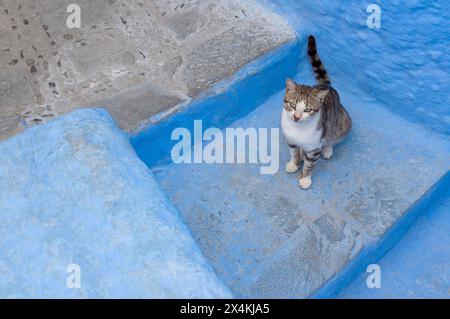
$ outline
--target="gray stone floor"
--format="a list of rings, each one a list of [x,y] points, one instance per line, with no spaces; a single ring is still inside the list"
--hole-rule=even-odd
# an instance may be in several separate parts
[[[69,0],[0,0],[0,140],[4,140],[29,126],[43,123],[54,117],[80,107],[91,106],[103,106],[113,115],[120,127],[131,133],[145,126],[151,116],[162,111],[170,110],[191,100],[220,80],[230,76],[245,64],[293,38],[295,34],[282,18],[258,6],[252,0],[183,0],[161,1],[139,0]],[[65,23],[69,14],[65,11],[70,3],[77,3],[81,9],[81,29],[69,29]]]

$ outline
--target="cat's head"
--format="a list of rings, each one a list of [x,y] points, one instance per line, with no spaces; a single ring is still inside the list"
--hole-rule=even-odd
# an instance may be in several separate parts
[[[318,115],[324,100],[324,99],[329,92],[329,88],[322,88],[312,87],[304,85],[300,85],[289,79],[286,82],[286,91],[284,99],[284,107],[291,119],[296,122],[308,119]]]

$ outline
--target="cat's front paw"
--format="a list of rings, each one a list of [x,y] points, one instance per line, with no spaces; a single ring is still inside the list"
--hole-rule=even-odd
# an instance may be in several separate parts
[[[299,179],[299,184],[302,189],[306,189],[305,190],[310,188],[312,184],[312,182],[311,177],[303,177]]]
[[[331,146],[326,146],[328,147],[324,147],[322,151],[322,157],[327,160],[330,159],[333,154],[333,147]]]
[[[292,161],[289,161],[286,165],[286,172],[289,173],[294,173],[298,171],[299,167],[300,166],[296,163]]]

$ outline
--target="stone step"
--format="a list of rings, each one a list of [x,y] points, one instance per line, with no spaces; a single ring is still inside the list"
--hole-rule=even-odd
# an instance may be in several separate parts
[[[448,246],[450,239],[450,171],[440,183],[441,187],[439,200],[435,201],[407,232],[393,249],[377,263],[380,268],[380,287],[376,289],[367,289],[367,279],[370,274],[365,271],[337,297],[351,299],[359,298],[370,299],[385,298],[408,299],[415,298],[419,299],[426,298],[449,298],[450,276],[450,253]]]
[[[231,1],[225,0],[209,0],[193,2],[179,1],[167,1],[81,0],[76,2],[81,11],[81,28],[69,29],[66,24],[68,2],[63,0],[4,0],[0,14],[0,37],[2,48],[0,60],[0,140],[10,137],[29,126],[41,124],[54,117],[80,107],[99,106],[107,108],[121,128],[129,132],[136,131],[146,124],[152,115],[175,108],[196,97],[214,84],[232,75],[243,66],[256,58],[293,39],[294,31],[282,18],[248,0]]]
[[[103,110],[84,109],[62,116],[44,125],[32,128],[0,144],[0,298],[231,298],[229,291],[220,281],[209,266],[179,215],[161,190],[148,169],[137,157],[126,136],[116,125],[110,116]]]
[[[167,162],[151,166],[156,178],[185,219],[187,225],[208,260],[236,297],[275,298],[301,298],[310,296],[341,270],[358,255],[363,254],[387,232],[429,188],[449,170],[450,143],[417,124],[409,122],[392,113],[363,94],[350,94],[347,88],[343,87],[340,91],[342,101],[353,118],[354,126],[350,137],[335,148],[335,152],[331,161],[320,160],[314,173],[312,189],[306,191],[299,189],[296,176],[284,173],[284,165],[289,157],[287,147],[280,136],[280,169],[275,175],[261,175],[259,165],[243,164],[175,164]],[[283,92],[279,92],[253,111],[232,123],[230,127],[279,128]],[[297,79],[304,82],[314,83],[308,64],[303,64]],[[227,107],[227,105],[209,105],[210,109]],[[242,96],[243,104],[249,100]],[[194,119],[188,116],[185,123]]]

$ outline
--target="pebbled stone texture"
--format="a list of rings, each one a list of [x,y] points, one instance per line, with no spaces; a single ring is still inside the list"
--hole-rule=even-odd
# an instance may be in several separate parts
[[[81,7],[81,29],[70,29],[66,26],[67,6],[74,1],[64,0],[0,0],[0,119],[0,141],[27,127],[45,122],[50,118],[80,107],[110,103],[105,105],[122,128],[129,132],[137,131],[156,113],[172,109],[193,99],[219,81],[233,74],[244,65],[263,54],[294,38],[294,32],[283,19],[257,5],[251,0],[152,1],[148,0],[80,0],[75,3]],[[14,84],[14,90],[5,91],[5,83]],[[146,93],[141,87],[149,88]]]

